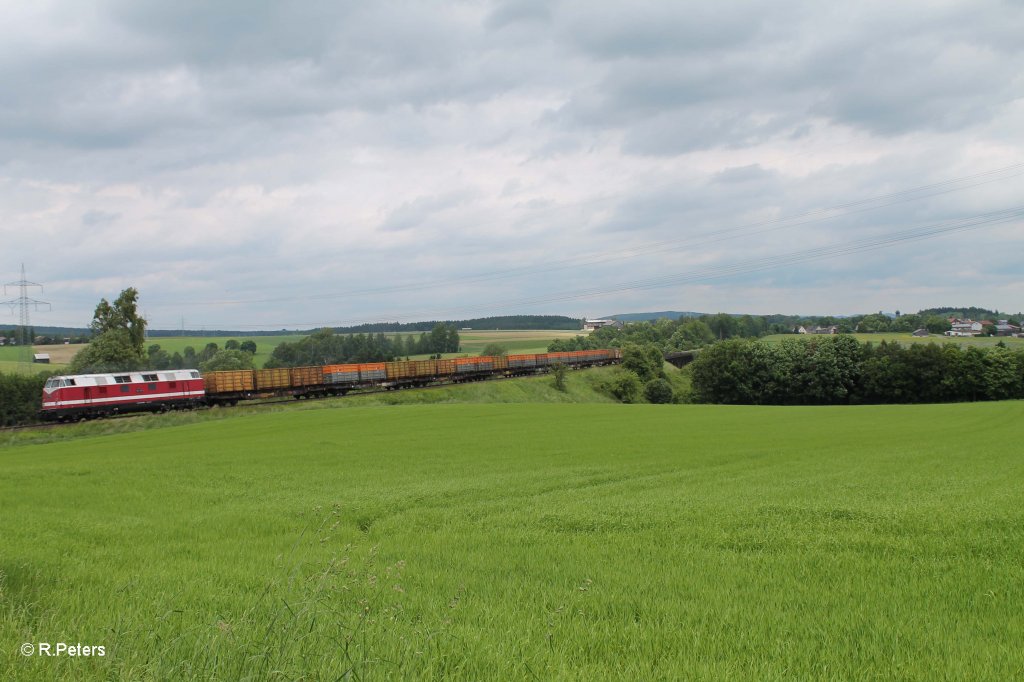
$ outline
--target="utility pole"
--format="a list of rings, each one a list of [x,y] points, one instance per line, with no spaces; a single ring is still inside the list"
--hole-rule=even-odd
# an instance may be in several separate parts
[[[19,323],[20,331],[19,346],[19,362],[23,363],[22,369],[28,370],[32,362],[31,351],[34,340],[29,338],[29,307],[34,305],[37,311],[44,305],[50,307],[50,303],[30,298],[27,293],[29,287],[38,287],[42,293],[43,285],[27,281],[23,262],[21,268],[21,279],[16,282],[11,282],[4,285],[4,293],[6,297],[8,287],[19,286],[19,298],[1,302],[11,306],[13,314],[16,305],[20,310]]]

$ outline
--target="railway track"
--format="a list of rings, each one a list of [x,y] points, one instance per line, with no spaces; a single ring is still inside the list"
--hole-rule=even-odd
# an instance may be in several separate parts
[[[210,405],[181,411],[212,410],[228,410],[246,407],[253,408],[283,404],[292,404],[299,400],[343,399],[348,397],[387,394],[408,390],[432,390],[467,384],[495,381],[500,381],[545,375],[551,372],[545,372],[526,375],[496,376],[483,377],[469,381],[451,382],[438,382],[424,385],[387,387],[365,390],[354,390],[342,395],[322,395],[302,394],[245,401],[237,405]],[[153,415],[161,412],[137,412],[66,422],[52,422],[0,427],[0,433],[20,431],[45,430],[63,427],[101,419],[105,421],[132,419]]]

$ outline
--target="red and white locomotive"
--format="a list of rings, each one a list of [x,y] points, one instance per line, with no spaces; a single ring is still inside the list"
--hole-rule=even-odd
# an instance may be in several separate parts
[[[159,411],[193,407],[205,403],[205,390],[204,381],[197,370],[186,369],[64,376],[53,376],[46,381],[43,393],[41,416],[44,420],[61,421],[72,419],[99,417],[135,411]]]

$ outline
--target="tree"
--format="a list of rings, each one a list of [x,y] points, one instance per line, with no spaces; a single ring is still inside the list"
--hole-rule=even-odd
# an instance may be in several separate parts
[[[138,314],[138,302],[139,292],[133,287],[129,287],[121,292],[113,304],[108,303],[107,299],[102,299],[95,309],[93,321],[90,326],[93,332],[94,338],[115,330],[126,330],[128,340],[137,355],[142,356],[145,338],[146,320]]]
[[[234,339],[230,339],[225,342],[225,350],[240,350],[240,345],[238,341]]]
[[[728,339],[736,335],[738,324],[735,318],[725,313],[719,313],[713,316],[704,318],[716,338],[721,339]]]
[[[672,403],[674,396],[674,392],[672,386],[666,379],[656,378],[646,383],[644,387],[644,395],[649,402],[655,404],[663,404]]]
[[[251,340],[242,341],[238,349],[255,355],[257,351],[257,346],[255,342]]]
[[[496,343],[488,343],[480,353],[481,356],[500,357],[507,355],[508,350],[506,347]]]
[[[652,344],[637,345],[628,343],[623,349],[623,355],[622,366],[635,373],[643,383],[663,376],[664,357],[658,347]]]
[[[199,355],[199,360],[201,364],[207,362],[216,355],[219,350],[218,345],[214,342],[209,342]]]
[[[135,345],[134,340],[127,329],[113,329],[97,336],[74,356],[69,368],[70,373],[100,373],[137,370],[145,367],[146,359]]]
[[[76,354],[69,369],[75,373],[127,371],[145,367],[147,355],[144,348],[146,321],[137,313],[138,291],[131,287],[122,291],[113,304],[104,299],[97,305],[91,326],[93,337],[89,345]]]
[[[247,352],[235,349],[225,349],[216,352],[211,358],[200,365],[200,369],[204,372],[227,370],[238,370],[253,369],[253,355]]]
[[[941,315],[931,315],[925,319],[924,323],[925,327],[930,333],[937,334],[941,334],[951,329],[951,325],[948,319]]]
[[[148,349],[148,358],[147,367],[150,369],[155,369],[159,370],[171,368],[171,357],[166,351],[162,350],[161,346],[157,344],[153,344]]]
[[[561,392],[566,392],[567,388],[566,380],[567,378],[567,367],[562,363],[556,363],[553,367],[554,387]]]
[[[6,374],[0,372],[0,425],[5,427],[35,421],[41,407],[41,398],[44,385],[49,373],[43,373],[36,375]]]
[[[687,319],[681,322],[670,338],[667,345],[671,350],[690,350],[700,348],[715,341],[715,334],[704,321],[697,319]]]
[[[635,403],[639,399],[642,389],[642,385],[636,374],[631,371],[625,370],[617,373],[605,386],[605,389],[611,396],[624,403]]]

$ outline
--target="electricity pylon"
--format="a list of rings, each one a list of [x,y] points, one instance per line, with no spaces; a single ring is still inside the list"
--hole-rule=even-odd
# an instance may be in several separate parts
[[[43,288],[42,284],[26,281],[24,263],[21,267],[21,279],[16,282],[12,282],[4,284],[4,293],[6,297],[8,287],[19,286],[19,294],[18,298],[2,302],[12,307],[12,315],[16,306],[20,309],[19,320],[20,333],[18,334],[19,352],[19,362],[22,363],[21,368],[26,371],[30,368],[32,361],[31,352],[34,339],[28,338],[30,329],[29,318],[29,306],[34,306],[37,311],[43,306],[51,306],[48,302],[38,300],[28,297],[28,287],[38,287],[42,293]]]

